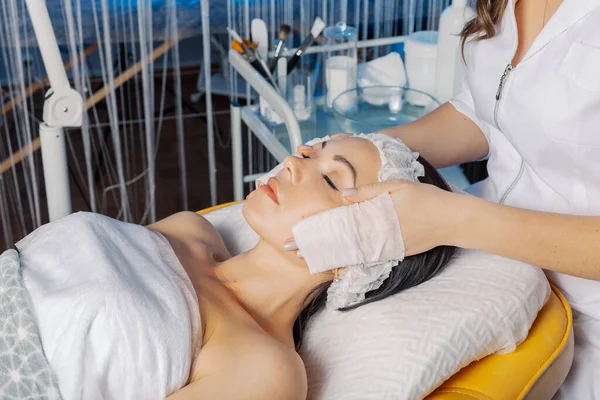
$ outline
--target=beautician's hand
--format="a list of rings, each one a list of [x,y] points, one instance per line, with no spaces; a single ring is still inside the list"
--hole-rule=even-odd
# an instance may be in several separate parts
[[[286,243],[284,249],[289,251],[298,249],[301,256],[306,259],[311,273],[320,272],[343,265],[349,265],[397,260],[401,260],[405,257],[423,252],[440,245],[453,245],[459,226],[464,226],[466,217],[462,210],[468,210],[470,196],[453,194],[431,185],[398,180],[364,186],[358,189],[346,189],[341,192],[348,201],[356,203],[355,206],[344,206],[323,212],[307,218],[300,222],[293,228],[294,238]]]
[[[445,191],[433,185],[398,180],[371,184],[355,189],[348,189],[343,191],[346,199],[352,202],[361,202],[370,200],[386,192],[390,194],[396,215],[399,222],[404,243],[406,256],[422,253],[440,245],[453,245],[456,231],[466,219],[465,206],[465,201],[468,202],[470,196]]]

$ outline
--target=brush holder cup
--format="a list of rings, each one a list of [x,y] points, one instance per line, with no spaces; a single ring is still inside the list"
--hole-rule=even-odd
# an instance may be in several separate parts
[[[279,88],[281,93],[288,104],[293,111],[298,122],[314,122],[316,114],[314,108],[314,98],[312,92],[312,75],[302,70],[294,69],[286,78],[285,82],[277,82],[280,84]],[[260,113],[267,124],[272,127],[285,123],[279,115],[261,96],[259,100]]]

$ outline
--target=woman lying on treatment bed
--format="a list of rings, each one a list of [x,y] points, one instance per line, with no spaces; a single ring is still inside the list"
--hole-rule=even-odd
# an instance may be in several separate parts
[[[419,158],[397,139],[375,134],[358,137],[334,139],[298,149],[300,157],[288,157],[275,177],[249,195],[243,209],[244,217],[261,238],[252,250],[232,258],[215,229],[201,216],[188,212],[175,214],[146,228],[90,213],[79,213],[43,226],[18,243],[24,283],[31,297],[30,305],[35,316],[44,351],[64,399],[179,399],[305,399],[307,390],[306,375],[302,361],[296,352],[308,319],[328,302],[327,292],[338,270],[310,274],[305,261],[283,248],[285,240],[292,236],[292,227],[302,219],[323,211],[348,204],[340,190],[389,179],[415,179],[449,190],[446,184],[428,163]],[[349,301],[340,293],[334,304],[352,307],[382,299],[430,279],[443,269],[455,252],[454,247],[438,247],[425,253],[405,258],[397,268],[395,263],[383,263],[381,275],[364,289],[367,294]]]

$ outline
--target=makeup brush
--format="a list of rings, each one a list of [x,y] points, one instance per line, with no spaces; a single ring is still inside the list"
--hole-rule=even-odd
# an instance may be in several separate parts
[[[236,31],[227,27],[226,29],[233,39],[232,44],[232,48],[239,52],[239,47],[240,45],[249,62],[263,77],[267,77],[267,75],[258,59],[257,59],[255,51],[250,47],[251,43],[246,40],[242,39]]]
[[[236,51],[241,54],[245,54],[245,53],[241,44],[241,43],[236,40],[232,40],[231,43],[231,47]]]
[[[249,40],[244,38],[243,41],[244,44],[251,49],[256,50],[258,48],[258,44]]]
[[[253,42],[258,43],[257,52],[262,60],[266,60],[268,56],[268,43],[269,43],[267,26],[265,22],[258,18],[256,18],[251,21],[251,38]]]
[[[289,74],[297,63],[302,55],[306,50],[313,42],[319,35],[325,27],[325,22],[321,18],[317,17],[314,22],[311,29],[310,33],[295,53],[289,60],[287,66],[287,73]]]
[[[268,56],[268,32],[266,24],[262,19],[256,18],[251,21],[251,38],[253,42],[257,43],[257,47],[255,53],[255,55],[261,65],[263,69],[266,73],[267,77],[276,89],[278,87],[273,77],[270,69],[267,65],[266,60]]]
[[[248,42],[242,39],[236,31],[227,27],[227,30],[234,40],[232,43],[232,48],[239,52],[238,43],[242,47],[243,51],[247,58],[249,62],[259,74],[268,79],[275,89],[281,94],[279,90],[278,86],[274,80],[272,75],[270,71],[254,49],[247,44]]]
[[[279,87],[275,81],[273,76],[265,61],[261,58],[259,51],[255,52],[255,56],[260,64],[267,78],[283,98],[283,95],[279,89]]]
[[[290,26],[286,24],[282,24],[280,28],[279,35],[279,40],[275,48],[274,55],[271,60],[270,67],[272,71],[276,68],[278,59],[282,48],[285,41],[291,30]]]

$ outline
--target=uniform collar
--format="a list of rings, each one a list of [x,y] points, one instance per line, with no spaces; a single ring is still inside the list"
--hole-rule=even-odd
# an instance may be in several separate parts
[[[542,49],[551,41],[587,15],[600,5],[600,1],[596,0],[563,0],[562,3],[535,40],[525,55],[521,62],[525,61]],[[510,19],[510,23],[514,35],[517,35],[516,23],[514,11],[516,0],[509,0],[507,7],[510,11],[505,17]]]

